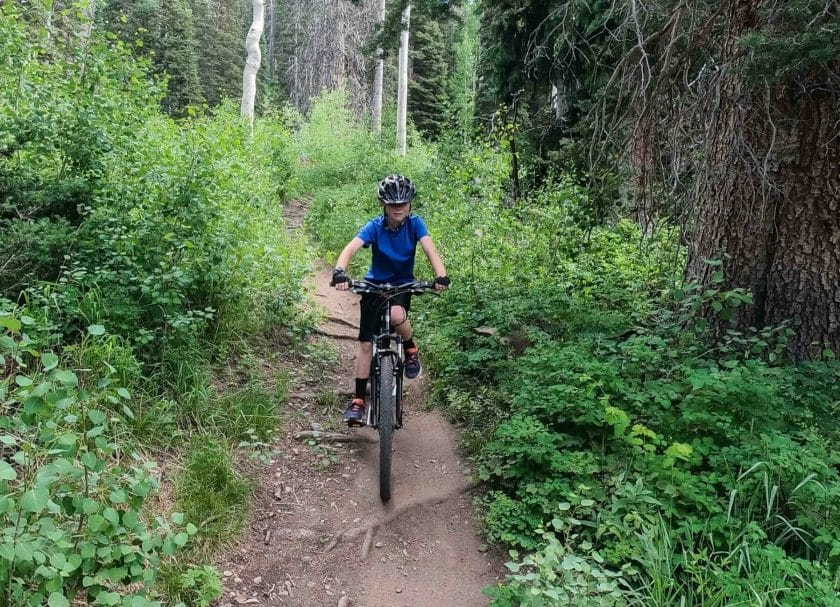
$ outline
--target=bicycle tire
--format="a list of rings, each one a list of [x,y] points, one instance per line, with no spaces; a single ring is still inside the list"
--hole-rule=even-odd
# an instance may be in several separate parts
[[[383,356],[380,360],[379,368],[378,389],[379,403],[378,420],[379,442],[379,478],[380,498],[383,503],[391,499],[391,478],[392,444],[395,425],[394,360],[389,356]]]

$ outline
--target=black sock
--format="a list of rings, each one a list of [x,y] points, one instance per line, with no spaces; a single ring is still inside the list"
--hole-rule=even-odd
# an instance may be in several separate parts
[[[413,336],[412,337],[405,341],[404,342],[404,350],[407,351],[416,348],[416,344],[414,343]]]
[[[354,397],[360,399],[365,400],[368,378],[355,378],[355,392]]]

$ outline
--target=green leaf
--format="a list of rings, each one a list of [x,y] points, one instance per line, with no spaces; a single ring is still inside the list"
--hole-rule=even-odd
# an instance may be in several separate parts
[[[99,461],[96,455],[92,452],[85,452],[80,456],[80,460],[86,467],[91,469],[96,468]]]
[[[26,315],[22,315],[20,319],[20,320],[23,325],[30,326],[35,324],[36,323],[35,319],[31,317]]]
[[[95,604],[99,604],[109,606],[118,605],[120,601],[120,595],[115,592],[100,592],[97,596]]]
[[[117,391],[118,395],[127,400],[128,400],[132,397],[131,396],[128,390],[122,387],[117,389]]]
[[[63,384],[75,386],[78,385],[78,379],[75,373],[71,371],[67,370],[57,370],[54,376],[57,381]]]
[[[90,325],[87,329],[89,334],[96,336],[100,336],[105,334],[105,327],[101,325]]]
[[[48,371],[54,368],[58,365],[59,361],[59,357],[55,354],[51,352],[46,352],[41,354],[41,361],[44,371]]]
[[[7,316],[0,316],[0,327],[5,328],[10,330],[14,333],[20,331],[21,327],[21,322],[13,317]]]
[[[103,424],[107,418],[106,414],[102,411],[95,409],[91,409],[88,413],[88,417],[93,424],[98,425]]]
[[[25,387],[31,386],[33,384],[33,380],[27,376],[21,375],[17,375],[15,378],[15,382],[18,386]]]
[[[27,491],[21,496],[20,503],[21,507],[24,512],[40,513],[46,506],[49,499],[49,495],[47,489],[32,489]]]
[[[180,512],[172,512],[171,517],[173,522],[178,525],[182,525],[184,521],[184,513]]]
[[[6,461],[0,460],[0,480],[14,480],[18,477],[15,471]]]

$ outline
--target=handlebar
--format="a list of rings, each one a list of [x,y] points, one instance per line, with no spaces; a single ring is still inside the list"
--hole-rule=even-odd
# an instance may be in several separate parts
[[[428,292],[436,292],[435,283],[431,281],[415,281],[401,285],[381,284],[372,283],[366,280],[355,280],[351,279],[348,282],[350,291],[358,294],[365,293],[372,293],[384,296],[394,296],[402,293],[421,294]]]

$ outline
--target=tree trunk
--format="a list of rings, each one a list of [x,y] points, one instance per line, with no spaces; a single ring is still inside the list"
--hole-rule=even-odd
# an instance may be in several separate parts
[[[241,105],[241,115],[249,118],[250,125],[253,129],[255,96],[256,92],[256,78],[261,62],[260,40],[264,27],[264,0],[253,0],[253,20],[246,38],[246,45],[247,57],[243,74],[243,93]]]
[[[275,6],[274,0],[269,0],[268,13],[269,31],[267,43],[269,78],[270,82],[274,85],[275,57],[275,31],[276,27]]]
[[[697,179],[697,218],[689,246],[688,279],[710,287],[728,289],[742,286],[752,292],[754,303],[738,309],[732,322],[709,314],[718,337],[730,328],[741,330],[789,321],[796,333],[789,345],[790,353],[799,358],[815,356],[826,346],[840,353],[840,176],[840,139],[836,134],[838,99],[831,89],[814,84],[809,90],[799,90],[791,83],[777,84],[760,91],[747,85],[739,71],[740,38],[756,26],[757,8],[753,0],[728,0],[727,28],[719,79],[707,111],[708,125],[704,163]],[[715,267],[706,260],[722,260],[725,277],[721,285],[714,284]]]
[[[788,347],[798,357],[815,357],[827,348],[840,355],[840,168],[840,140],[837,129],[840,101],[828,94],[814,94],[793,102],[794,92],[786,91],[785,107],[794,104],[794,121],[790,134],[791,149],[799,153],[785,158],[779,169],[778,182],[784,202],[777,213],[775,234],[777,241],[768,272],[766,300],[766,323],[775,325],[787,320],[796,331]]]
[[[411,4],[409,2],[404,10],[402,18],[402,22],[401,43],[399,53],[398,82],[397,117],[397,151],[399,155],[406,156],[406,134],[407,112],[408,77],[408,54]]]
[[[377,137],[381,136],[382,120],[383,88],[384,72],[384,63],[383,50],[380,46],[376,51],[377,61],[374,75],[372,109],[372,122],[373,130]],[[385,0],[379,0],[377,19],[380,28],[384,22],[386,11],[386,4]]]

